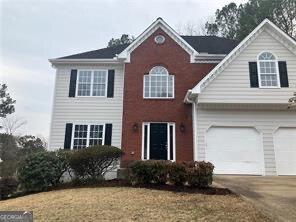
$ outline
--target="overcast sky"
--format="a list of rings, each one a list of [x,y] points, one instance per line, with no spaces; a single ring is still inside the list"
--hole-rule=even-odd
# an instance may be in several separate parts
[[[182,25],[189,23],[193,24],[197,27],[208,18],[219,8],[233,1],[229,0],[138,0],[131,1],[119,0],[46,0],[0,0],[0,42],[0,83],[8,84],[9,92],[16,101],[16,116],[27,120],[27,123],[19,133],[28,133],[48,137],[49,132],[54,85],[55,71],[49,63],[48,59],[85,51],[106,47],[108,41],[113,37],[119,37],[124,33],[130,34],[136,37],[154,21],[157,17],[161,17],[172,27],[179,30]],[[244,3],[246,0],[233,0],[237,3]]]

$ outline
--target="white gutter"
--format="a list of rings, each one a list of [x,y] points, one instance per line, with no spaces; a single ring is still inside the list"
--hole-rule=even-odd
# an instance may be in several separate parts
[[[116,58],[111,58],[113,59],[49,59],[49,61],[52,65],[65,64],[74,64],[78,63],[83,64],[90,64],[99,63],[97,64],[106,63],[111,64],[118,63],[122,63],[122,61],[121,61]]]
[[[198,96],[198,95],[197,93],[193,93],[193,90],[191,89],[189,90],[188,90],[183,101],[184,103],[189,104],[195,103]]]

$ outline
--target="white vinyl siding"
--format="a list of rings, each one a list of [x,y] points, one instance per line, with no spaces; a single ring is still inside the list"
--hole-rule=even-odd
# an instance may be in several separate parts
[[[198,97],[199,103],[266,103],[277,103],[281,104],[286,103],[296,90],[296,55],[294,54],[277,40],[264,30],[254,41],[242,51],[240,53],[203,91]],[[278,61],[286,61],[289,81],[289,87],[281,88],[251,88],[250,85],[249,69],[248,62],[256,62],[259,54],[267,50],[277,56]]]
[[[64,146],[65,127],[66,123],[81,124],[104,123],[108,123],[112,124],[112,145],[119,147],[121,146],[122,109],[123,107],[123,72],[124,68],[123,65],[60,65],[57,67],[56,76],[55,91],[52,115],[50,135],[49,146],[50,150],[61,148]],[[92,96],[82,97],[69,97],[69,86],[71,69],[84,70],[102,70],[115,69],[114,87],[114,97],[112,98]],[[74,131],[74,124],[73,129]]]
[[[296,111],[259,111],[227,110],[214,110],[198,109],[196,114],[197,118],[196,123],[196,133],[197,151],[195,155],[195,159],[200,160],[205,160],[206,138],[206,134],[208,130],[212,127],[253,127],[262,135],[265,167],[265,175],[276,175],[275,151],[274,148],[274,134],[278,128],[285,127],[296,127]]]

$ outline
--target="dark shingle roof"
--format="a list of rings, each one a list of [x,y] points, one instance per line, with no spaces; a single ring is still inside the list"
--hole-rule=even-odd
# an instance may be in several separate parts
[[[124,45],[119,45],[114,47],[104,48],[92,51],[71,55],[59,58],[60,59],[111,59],[115,57],[117,53],[118,54],[120,53],[130,44],[122,44]]]
[[[228,54],[238,43],[237,41],[229,39],[213,36],[180,36],[196,50],[201,53],[216,54]],[[130,44],[119,45],[114,47],[104,48],[96,50],[67,56],[58,59],[109,59],[113,58],[118,54],[122,52]]]
[[[238,45],[239,42],[234,40],[215,36],[181,36],[187,43],[191,45],[194,49],[200,53],[217,54],[228,54],[234,48]]]

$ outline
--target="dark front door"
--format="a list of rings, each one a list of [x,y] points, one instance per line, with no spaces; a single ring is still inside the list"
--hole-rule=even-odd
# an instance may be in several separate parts
[[[161,160],[167,160],[167,123],[151,123],[150,126],[150,159]]]

